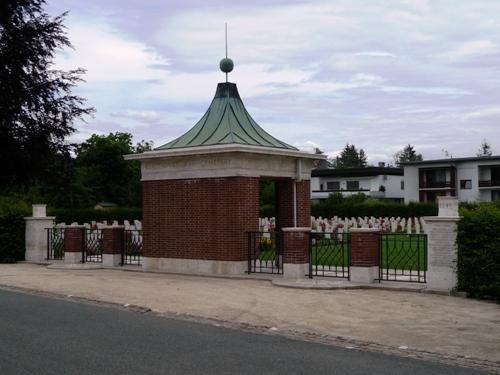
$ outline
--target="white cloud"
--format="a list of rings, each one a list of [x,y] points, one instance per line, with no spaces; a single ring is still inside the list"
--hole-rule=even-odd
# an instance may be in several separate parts
[[[162,78],[162,72],[156,69],[151,68],[151,65],[160,64],[165,65],[169,62],[142,43],[127,40],[117,34],[106,26],[98,24],[76,22],[68,24],[68,35],[75,49],[66,51],[58,56],[56,60],[57,67],[66,70],[82,67],[88,71],[84,78],[90,83],[105,82],[151,80]]]
[[[500,115],[500,106],[495,106],[491,107],[486,107],[474,110],[465,114],[465,117],[471,119],[475,119],[479,118],[495,116],[496,115]]]
[[[362,52],[359,52],[355,53],[355,56],[366,57],[372,57],[379,58],[377,57],[384,58],[394,58],[397,56],[394,54],[389,52],[381,51],[366,51]]]
[[[131,119],[143,123],[157,123],[161,118],[159,114],[154,111],[138,110],[127,110],[125,111],[112,113],[112,116],[117,117]]]
[[[453,59],[467,58],[470,57],[491,54],[499,52],[498,45],[493,42],[489,40],[477,40],[473,41],[468,41],[464,43],[459,47],[448,52],[443,56]]]

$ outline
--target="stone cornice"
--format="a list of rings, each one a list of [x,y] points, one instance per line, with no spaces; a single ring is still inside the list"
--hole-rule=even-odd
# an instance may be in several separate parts
[[[301,151],[297,151],[284,149],[257,146],[234,144],[230,144],[228,145],[223,145],[203,146],[183,148],[164,150],[149,151],[139,154],[128,154],[123,156],[127,160],[143,160],[165,158],[181,156],[189,156],[228,153],[245,153],[266,155],[273,156],[283,156],[303,159],[322,160],[327,158],[327,155],[309,153]]]

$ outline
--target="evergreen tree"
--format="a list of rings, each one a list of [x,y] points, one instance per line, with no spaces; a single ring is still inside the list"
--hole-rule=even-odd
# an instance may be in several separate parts
[[[394,156],[394,161],[397,168],[401,167],[403,163],[417,161],[422,161],[423,159],[422,155],[417,153],[414,149],[414,148],[415,147],[410,144],[406,145],[401,151],[397,152]]]
[[[484,139],[477,153],[476,152],[476,156],[481,157],[493,156],[492,155],[491,145]]]
[[[362,168],[367,166],[367,157],[363,149],[361,149],[358,151],[355,145],[347,143],[340,155],[335,158],[331,163],[333,167],[338,169],[355,168]]]
[[[73,122],[91,113],[93,109],[84,106],[86,100],[73,94],[72,90],[81,80],[82,68],[65,72],[53,68],[53,60],[58,49],[72,46],[65,33],[63,22],[65,14],[51,18],[44,10],[45,0],[1,0],[0,5],[0,160],[7,161],[0,170],[0,187],[28,184],[47,176],[50,163],[55,154],[64,155],[68,153],[69,146],[64,139],[74,131]]]

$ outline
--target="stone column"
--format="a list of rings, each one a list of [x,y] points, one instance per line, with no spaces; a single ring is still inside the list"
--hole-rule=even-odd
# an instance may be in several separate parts
[[[438,202],[439,212],[437,217],[424,217],[426,231],[428,244],[427,251],[428,265],[426,278],[427,286],[430,289],[449,291],[456,287],[457,282],[456,267],[457,258],[456,239],[456,231],[457,223],[460,219],[458,215],[458,200],[454,197],[438,197]]]
[[[350,228],[350,281],[357,283],[373,283],[379,276],[379,258],[380,230],[371,228]]]
[[[46,204],[34,204],[32,207],[33,212],[31,217],[25,217],[25,261],[36,263],[43,262],[47,259],[47,239],[48,237],[47,228],[53,228],[55,217],[46,217]]]
[[[69,226],[64,229],[64,249],[65,253],[64,258],[64,262],[67,264],[76,264],[82,262],[82,253],[84,244],[85,228],[84,226]]]
[[[103,244],[103,265],[112,267],[121,265],[122,259],[122,254],[124,246],[124,226],[108,226],[102,228]]]
[[[283,274],[285,278],[301,279],[306,277],[307,272],[308,274],[309,260],[310,232],[311,228],[309,227],[289,227],[287,228],[282,228],[283,238],[282,237],[283,245]]]

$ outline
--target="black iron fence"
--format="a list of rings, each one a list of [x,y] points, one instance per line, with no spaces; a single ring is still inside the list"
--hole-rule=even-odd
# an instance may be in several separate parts
[[[380,235],[380,240],[379,281],[396,281],[426,283],[427,259],[427,234],[386,233]]]
[[[326,277],[349,278],[350,250],[350,241],[349,233],[318,233],[314,232],[310,234],[309,277],[317,276]]]
[[[124,243],[122,255],[122,265],[142,265],[143,245],[143,234],[142,230],[124,230]]]
[[[100,229],[86,228],[84,231],[84,250],[82,253],[82,262],[93,262],[102,263],[103,253],[103,243],[102,230]]]
[[[55,227],[53,228],[47,228],[47,260],[60,260],[64,259],[64,228],[59,228]]]
[[[281,274],[283,273],[282,232],[248,232],[248,273],[258,273]]]

